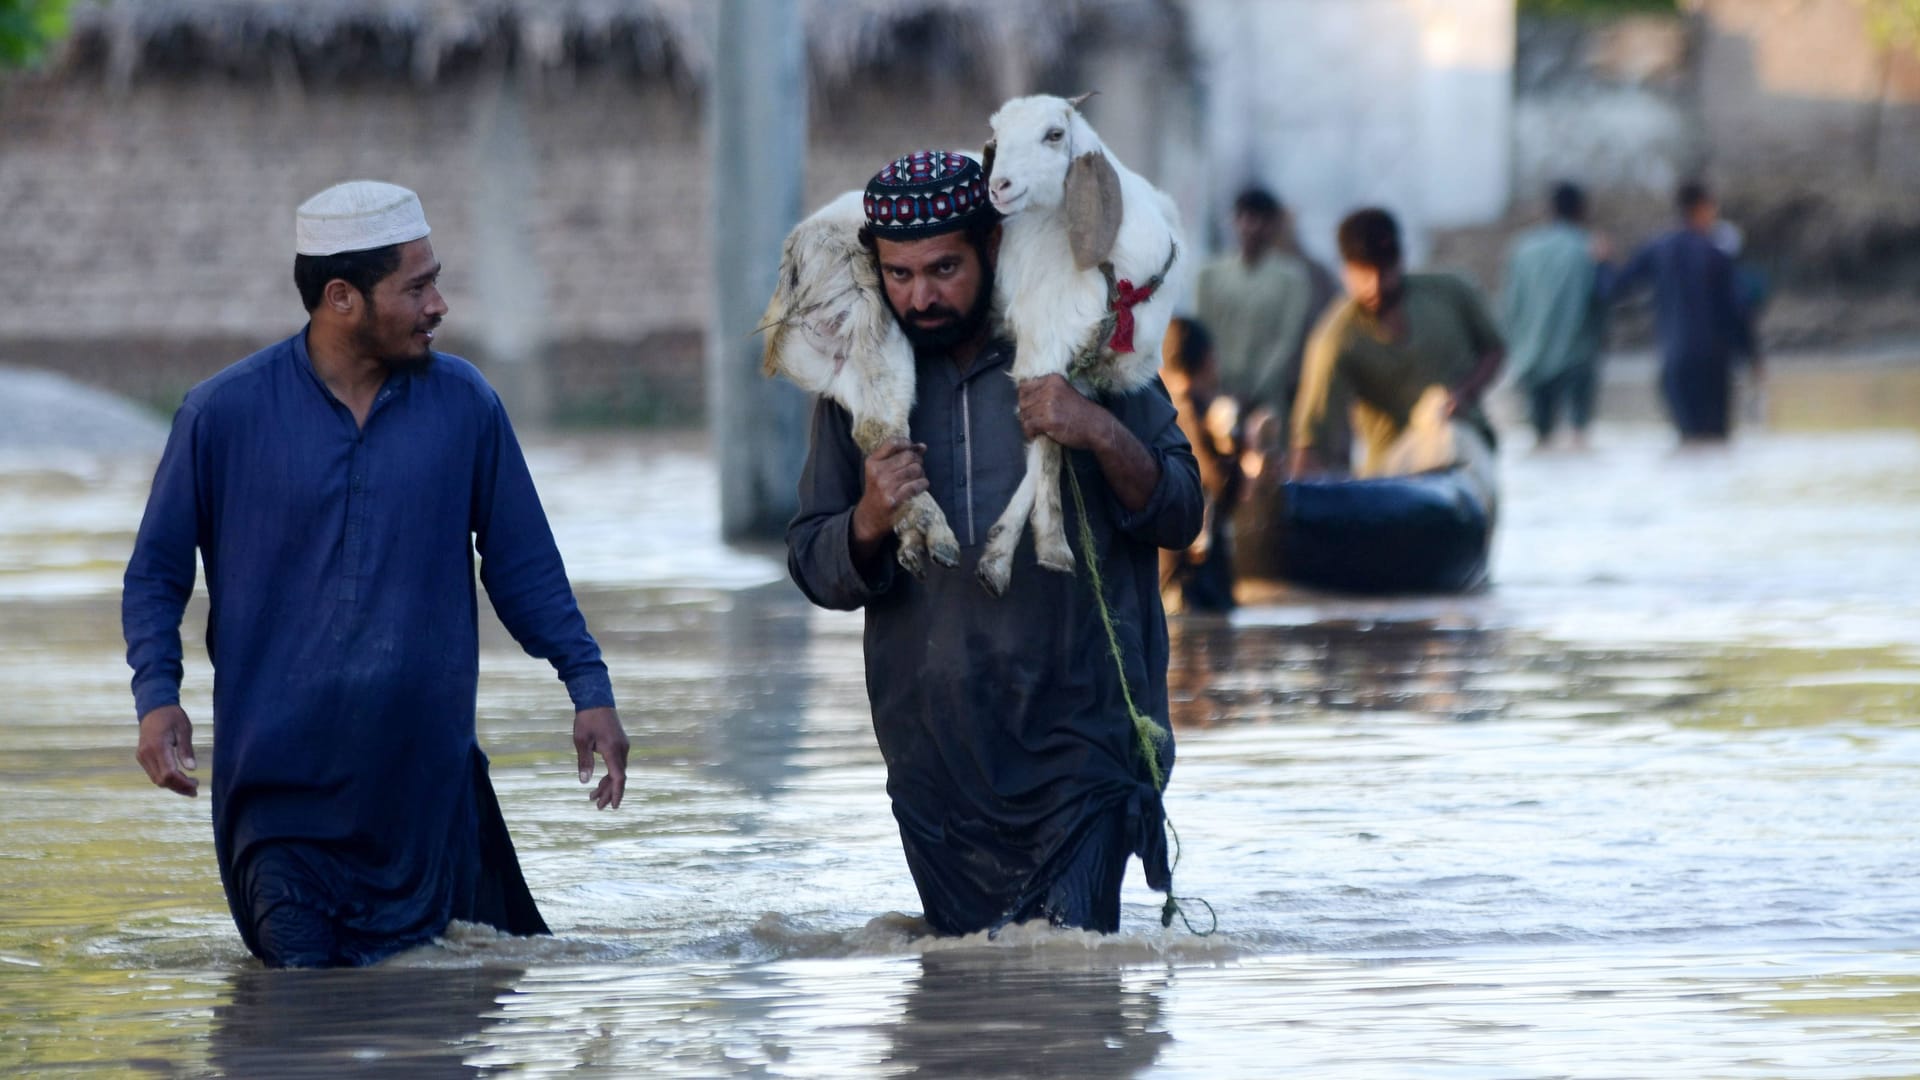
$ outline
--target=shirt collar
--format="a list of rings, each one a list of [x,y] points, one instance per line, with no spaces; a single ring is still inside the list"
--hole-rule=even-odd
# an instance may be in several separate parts
[[[338,399],[313,367],[308,345],[308,336],[311,330],[310,321],[289,340],[290,354],[295,365],[319,394],[330,404],[338,404]],[[407,392],[413,383],[412,373],[395,373],[390,371],[383,384],[380,394],[384,395],[390,392],[396,395]]]
[[[952,386],[956,387],[968,384],[988,372],[1004,370],[1010,366],[1014,356],[1012,343],[1004,339],[996,337],[983,347],[970,367],[963,374],[946,354],[926,355],[916,354],[916,361],[923,371],[929,368],[936,372]]]

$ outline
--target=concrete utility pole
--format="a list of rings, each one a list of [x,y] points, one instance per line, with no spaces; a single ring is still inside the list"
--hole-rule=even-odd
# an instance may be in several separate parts
[[[707,325],[708,420],[720,476],[722,536],[728,541],[780,537],[797,506],[796,485],[806,446],[807,398],[796,388],[761,375],[762,340],[753,332],[775,285],[781,243],[802,214],[807,132],[805,49],[798,4],[789,0],[720,0],[712,6],[717,28],[707,110],[713,263],[712,312]]]
[[[547,341],[545,277],[531,253],[535,228],[531,217],[538,185],[539,161],[526,126],[521,75],[504,68],[495,73],[496,86],[476,96],[472,244],[476,256],[472,274],[477,303],[471,317],[490,379],[512,412],[517,428],[539,431],[551,422],[552,402],[544,353]]]

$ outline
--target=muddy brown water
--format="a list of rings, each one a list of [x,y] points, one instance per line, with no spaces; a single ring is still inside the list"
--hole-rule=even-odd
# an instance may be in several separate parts
[[[1179,890],[1211,901],[1221,928],[1207,939],[1157,925],[1158,896],[1130,877],[1122,933],[1107,939],[1018,927],[994,941],[920,938],[862,692],[858,618],[810,610],[784,581],[778,557],[718,545],[709,459],[654,437],[539,443],[531,459],[591,623],[606,650],[635,749],[625,808],[595,814],[573,776],[562,687],[488,625],[479,718],[502,803],[554,939],[508,940],[470,928],[367,972],[267,973],[245,954],[227,916],[213,861],[207,805],[154,791],[130,759],[134,733],[117,625],[117,588],[152,459],[11,453],[0,472],[0,1073],[79,1076],[1263,1076],[1876,1077],[1920,1074],[1920,582],[1920,377],[1880,370],[1781,372],[1771,390],[1775,423],[1720,452],[1678,455],[1647,419],[1608,421],[1587,456],[1504,453],[1505,515],[1486,592],[1366,601],[1279,592],[1225,620],[1177,621],[1172,679],[1181,744],[1168,804],[1180,834]],[[199,605],[189,615],[189,711],[210,731]]]

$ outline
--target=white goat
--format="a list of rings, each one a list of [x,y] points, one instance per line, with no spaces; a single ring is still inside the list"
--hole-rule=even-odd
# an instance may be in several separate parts
[[[861,190],[844,193],[798,224],[784,242],[778,282],[761,324],[767,334],[764,369],[767,375],[782,375],[806,391],[828,397],[846,408],[852,418],[852,438],[863,454],[870,454],[890,437],[909,438],[909,418],[915,395],[916,368],[913,350],[890,309],[872,257],[857,238],[865,222]],[[897,561],[916,576],[923,575],[927,556],[947,567],[957,566],[960,546],[933,496],[923,491],[896,509],[893,526],[900,539]]]
[[[1028,96],[1008,101],[989,119],[994,138],[988,147],[989,199],[1006,218],[996,271],[999,304],[1016,340],[1012,377],[1021,381],[1056,373],[1068,377],[1081,392],[1128,393],[1150,382],[1160,365],[1160,348],[1179,288],[1166,282],[1179,253],[1179,214],[1171,199],[1115,159],[1077,109],[1085,97]],[[1036,560],[1049,569],[1071,573],[1075,561],[1065,533],[1060,486],[1061,448],[1044,436],[1028,444],[1025,476],[990,533],[976,573],[989,592],[1002,596],[1008,584],[1013,556],[1028,518],[1034,525]]]

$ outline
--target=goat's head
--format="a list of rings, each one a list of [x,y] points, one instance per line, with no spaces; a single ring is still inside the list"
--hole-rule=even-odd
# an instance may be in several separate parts
[[[1028,209],[1047,209],[1061,205],[1070,165],[1077,158],[1090,153],[1104,154],[1104,144],[1076,108],[1087,96],[1068,100],[1046,94],[1012,99],[1001,106],[989,121],[993,133],[989,195],[996,209],[1009,216]]]
[[[1101,262],[1111,250],[1123,212],[1119,177],[1100,138],[1077,109],[1089,94],[1072,99],[1038,95],[1009,100],[989,119],[994,138],[988,147],[990,200],[1002,214],[1011,217],[1024,212],[1064,211],[1077,265],[1085,269]]]

